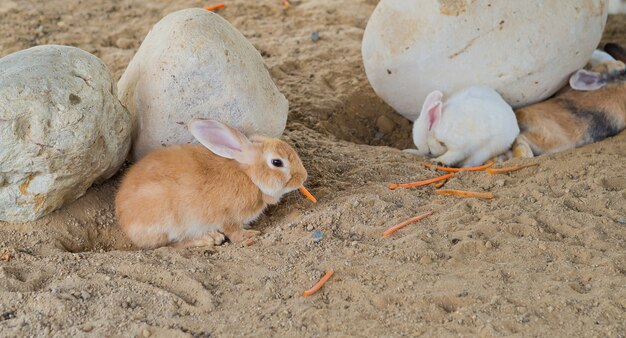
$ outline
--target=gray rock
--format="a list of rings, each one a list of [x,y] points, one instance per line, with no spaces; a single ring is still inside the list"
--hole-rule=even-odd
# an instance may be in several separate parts
[[[136,123],[133,134],[132,160],[138,160],[153,149],[166,145],[190,143],[194,141],[185,124],[193,117],[210,118],[218,120],[238,129],[248,136],[254,134],[276,137],[281,135],[285,127],[289,103],[276,87],[264,65],[260,54],[245,37],[224,19],[218,15],[206,10],[197,8],[182,10],[169,14],[155,25],[146,37],[118,83],[119,99],[134,116]]]
[[[94,182],[104,180],[113,175],[123,163],[130,147],[131,120],[130,113],[119,103],[111,74],[103,62],[95,56],[74,47],[47,45],[32,48],[11,54],[0,59],[0,220],[14,222],[34,220],[82,196]]]

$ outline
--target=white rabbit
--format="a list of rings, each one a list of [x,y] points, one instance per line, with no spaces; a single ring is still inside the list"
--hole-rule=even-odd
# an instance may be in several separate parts
[[[435,91],[429,94],[424,103],[420,114],[413,127],[413,139],[418,151],[410,151],[419,155],[435,157],[433,160],[449,166],[458,165],[465,167],[481,165],[489,159],[507,151],[519,133],[519,129],[515,115],[512,109],[495,90],[484,86],[477,86],[467,88],[456,93],[449,98],[444,105],[442,101],[443,95],[440,91]]]

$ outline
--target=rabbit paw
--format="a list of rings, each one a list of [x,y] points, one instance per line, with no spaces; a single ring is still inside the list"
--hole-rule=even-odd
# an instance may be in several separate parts
[[[178,242],[174,243],[172,246],[176,248],[185,248],[200,247],[221,245],[226,239],[223,234],[216,231],[212,231],[205,234],[199,237],[188,239]]]
[[[438,157],[432,159],[431,161],[435,163],[438,163],[444,166],[452,166],[456,165],[464,159],[465,155],[464,153],[460,152],[451,151],[447,151],[442,155]]]
[[[238,230],[240,231],[236,231],[227,235],[230,241],[233,242],[240,242],[245,240],[248,239],[259,236],[261,233],[260,231],[243,229]]]
[[[528,142],[524,139],[520,137],[518,137],[515,141],[513,145],[512,150],[513,158],[533,158],[534,156],[533,152]]]

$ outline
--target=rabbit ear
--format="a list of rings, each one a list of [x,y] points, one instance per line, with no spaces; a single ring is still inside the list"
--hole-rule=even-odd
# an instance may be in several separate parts
[[[214,153],[220,156],[231,159],[239,160],[243,155],[245,148],[251,144],[247,137],[235,129],[214,120],[193,118],[188,124],[189,131],[199,142]]]
[[[421,111],[420,115],[425,114],[428,122],[429,130],[431,130],[436,121],[441,117],[443,92],[437,91],[433,91],[426,98]]]
[[[442,102],[437,102],[434,107],[432,107],[428,110],[429,126],[429,130],[431,130],[436,122],[441,118],[442,112]]]
[[[588,70],[581,69],[574,73],[570,78],[569,84],[573,89],[581,91],[591,91],[599,89],[603,87],[607,84],[600,73],[588,71]]]

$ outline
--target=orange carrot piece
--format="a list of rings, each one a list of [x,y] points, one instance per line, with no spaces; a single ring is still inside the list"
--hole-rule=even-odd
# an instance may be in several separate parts
[[[434,187],[437,189],[438,189],[444,186],[447,182],[447,180],[443,180],[443,181],[437,183],[437,185],[436,183]]]
[[[403,222],[388,229],[383,233],[383,236],[387,237],[394,232],[408,225],[419,221],[433,214],[433,211],[430,211],[426,213],[415,217]]]
[[[539,165],[538,163],[534,163],[532,164],[525,164],[502,168],[492,168],[485,170],[490,174],[499,174],[512,172],[525,168]]]
[[[334,269],[330,269],[312,288],[308,290],[303,292],[303,297],[307,297],[317,292],[331,277],[334,273]]]
[[[302,194],[303,194],[310,200],[314,203],[317,203],[317,201],[315,197],[303,186],[302,185],[299,189]]]
[[[225,4],[223,3],[217,3],[219,4],[206,6],[205,5],[204,9],[210,11],[216,11],[225,7]]]
[[[388,187],[389,189],[394,190],[398,188],[406,188],[417,187],[422,186],[441,181],[448,179],[454,176],[454,173],[450,173],[436,178],[416,182],[401,184],[389,184]]]
[[[449,190],[436,190],[435,193],[441,195],[450,195],[462,197],[472,197],[486,199],[492,199],[494,198],[494,194],[490,192],[486,193],[476,192],[457,190],[451,190],[447,189]]]
[[[483,165],[474,167],[460,168],[443,167],[439,166],[436,167],[436,170],[450,172],[474,171],[482,171],[490,167],[496,163],[492,161],[489,161],[489,162]],[[426,168],[432,168],[432,164],[427,163],[423,163]]]

